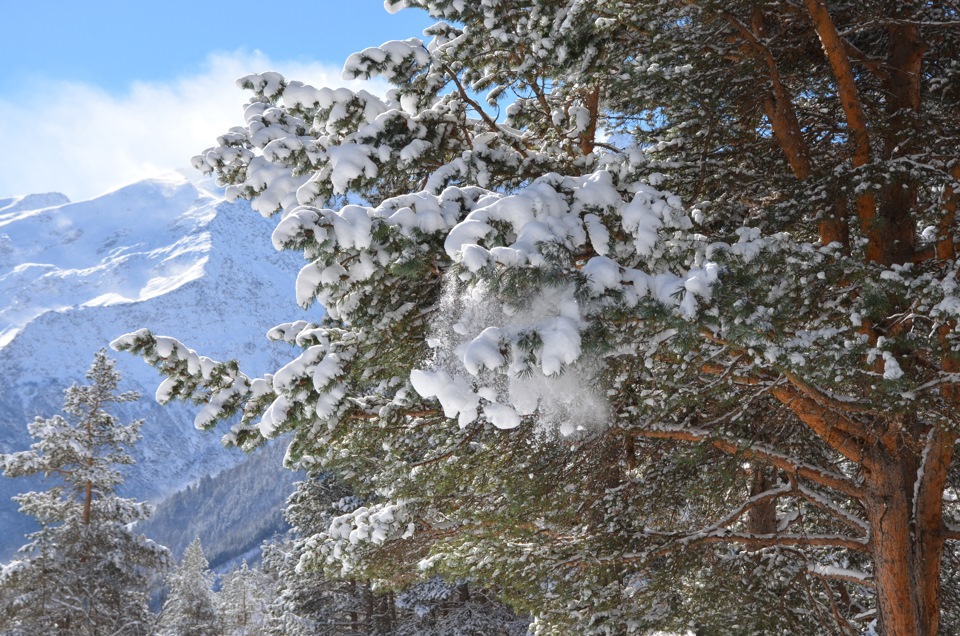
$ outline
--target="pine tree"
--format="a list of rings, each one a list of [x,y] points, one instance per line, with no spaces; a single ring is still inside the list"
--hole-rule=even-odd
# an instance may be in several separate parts
[[[310,556],[359,576],[404,583],[428,572],[499,587],[515,606],[535,614],[538,633],[613,633],[695,629],[704,633],[858,634],[872,623],[885,635],[919,636],[960,630],[956,591],[960,513],[956,496],[960,346],[956,212],[960,199],[960,7],[953,1],[554,0],[506,1],[386,0],[387,7],[419,6],[438,19],[426,43],[414,38],[364,50],[346,60],[346,77],[383,77],[396,87],[382,99],[363,91],[317,89],[269,72],[240,80],[252,94],[244,127],[232,129],[194,161],[265,214],[280,212],[272,240],[278,248],[302,250],[308,262],[297,279],[297,301],[324,305],[324,321],[281,324],[269,336],[302,348],[302,354],[272,375],[256,379],[142,330],[114,344],[139,353],[168,375],[163,394],[206,401],[205,422],[241,414],[226,441],[248,448],[291,430],[290,463],[341,474],[359,501],[313,540]]]
[[[269,592],[272,582],[258,568],[250,569],[245,559],[242,565],[221,576],[221,587],[216,596],[218,612],[222,619],[224,636],[256,636],[266,633],[266,612],[269,600]]]
[[[277,636],[309,636],[319,632],[329,617],[327,599],[323,593],[325,582],[321,573],[313,572],[296,572],[299,559],[298,546],[292,538],[286,537],[264,543],[261,549],[263,557],[261,568],[273,584],[268,607],[265,633]]]
[[[319,531],[326,528],[342,501],[349,500],[349,491],[332,475],[323,475],[298,482],[295,491],[289,497],[284,515],[292,530],[287,537],[264,546],[264,566],[276,580],[275,593],[269,610],[271,618],[271,634],[297,636],[318,633],[366,633],[366,620],[360,619],[367,606],[363,597],[368,587],[355,581],[339,580],[325,572],[323,566],[306,568],[301,565],[305,554],[310,551],[310,541]]]
[[[20,549],[21,557],[4,566],[0,580],[0,630],[5,634],[106,634],[143,635],[151,633],[153,618],[147,607],[148,588],[168,557],[166,549],[131,531],[130,524],[149,516],[147,505],[114,494],[123,477],[117,467],[134,463],[128,450],[140,437],[140,420],[124,426],[105,409],[111,404],[137,400],[137,393],[117,393],[120,377],[104,350],[99,351],[86,376],[90,385],[74,385],[65,391],[64,417],[38,418],[27,427],[36,441],[28,451],[0,455],[5,477],[40,475],[55,482],[47,490],[17,495],[23,513],[33,517],[41,528],[28,536],[29,542]]]
[[[219,636],[222,632],[222,623],[213,590],[214,575],[210,569],[199,539],[195,539],[184,551],[181,561],[168,575],[166,580],[167,596],[161,612],[157,633],[161,636]]]
[[[436,577],[410,586],[398,593],[395,582],[350,576],[339,565],[320,563],[313,553],[316,541],[329,527],[332,518],[355,507],[355,500],[339,480],[330,475],[322,475],[300,482],[288,501],[286,517],[291,526],[289,537],[263,545],[263,571],[276,583],[270,604],[267,632],[279,636],[306,636],[319,633],[334,635],[440,634],[521,636],[526,633],[529,620],[517,616],[487,590],[476,590],[470,594],[468,583],[448,584]]]

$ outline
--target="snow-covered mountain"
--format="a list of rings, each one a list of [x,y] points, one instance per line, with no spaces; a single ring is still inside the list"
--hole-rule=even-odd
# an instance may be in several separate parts
[[[230,202],[181,178],[142,181],[88,201],[72,203],[59,193],[0,199],[0,373],[0,453],[24,449],[31,443],[25,424],[37,415],[48,417],[60,411],[63,389],[82,378],[96,351],[118,336],[142,327],[177,338],[203,354],[218,359],[238,358],[248,374],[272,371],[289,356],[286,345],[268,342],[263,334],[278,323],[305,316],[295,304],[293,286],[301,262],[295,254],[278,254],[270,244],[270,222],[251,212],[246,202]],[[160,378],[138,358],[114,353],[127,390],[141,390],[143,399],[114,410],[123,420],[145,418],[144,437],[135,450],[138,464],[130,469],[122,492],[151,501],[243,460],[242,452],[222,449],[219,433],[200,433],[193,428],[195,407],[178,403],[160,408],[152,398]],[[38,485],[0,477],[0,560],[21,544],[25,521],[9,497]]]

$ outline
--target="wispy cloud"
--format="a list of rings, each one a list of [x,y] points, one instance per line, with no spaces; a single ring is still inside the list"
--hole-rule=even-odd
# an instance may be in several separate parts
[[[235,125],[242,124],[242,108],[249,94],[237,88],[234,80],[249,73],[273,70],[316,86],[345,86],[338,67],[274,61],[259,53],[238,52],[231,54],[212,54],[199,72],[164,83],[148,82],[136,83],[120,94],[112,94],[92,85],[39,80],[17,98],[0,98],[0,139],[4,140],[0,165],[0,196],[59,191],[78,201],[135,181],[173,170],[189,169],[191,157],[215,143],[216,137]]]

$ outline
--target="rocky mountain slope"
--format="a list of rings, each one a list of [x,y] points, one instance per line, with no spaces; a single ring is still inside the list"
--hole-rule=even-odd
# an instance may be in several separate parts
[[[301,262],[295,254],[278,254],[270,244],[270,222],[251,212],[246,202],[226,202],[217,193],[179,178],[142,181],[91,200],[71,203],[61,194],[48,194],[0,199],[0,427],[0,453],[24,449],[31,443],[25,424],[37,415],[48,417],[60,411],[63,389],[82,378],[96,351],[121,334],[143,327],[176,337],[203,354],[218,359],[238,358],[246,372],[259,374],[276,369],[287,356],[286,345],[268,342],[263,335],[277,323],[305,317],[295,304],[293,286]],[[194,406],[181,404],[159,407],[153,398],[159,379],[155,371],[133,357],[115,353],[126,390],[141,390],[143,399],[115,410],[123,419],[145,418],[144,437],[134,452],[138,463],[128,471],[123,493],[153,501],[244,460],[242,452],[222,449],[219,433],[200,433],[193,428]],[[9,497],[39,484],[0,478],[0,560],[24,542],[25,521]]]

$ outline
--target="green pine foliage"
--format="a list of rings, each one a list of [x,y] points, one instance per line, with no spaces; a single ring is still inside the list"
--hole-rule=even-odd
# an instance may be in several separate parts
[[[329,571],[393,591],[436,576],[495,590],[520,612],[532,614],[536,634],[613,634],[692,630],[707,634],[851,634],[871,628],[900,636],[956,630],[960,618],[951,604],[960,521],[957,505],[957,244],[960,11],[954,2],[743,1],[387,0],[387,8],[420,7],[438,20],[426,39],[389,42],[349,57],[345,77],[384,77],[393,87],[382,98],[365,91],[317,89],[272,73],[247,76],[239,84],[252,92],[242,127],[232,129],[194,161],[265,215],[276,214],[275,247],[302,251],[307,261],[297,280],[297,302],[326,308],[322,322],[280,324],[268,336],[296,348],[294,360],[260,379],[143,329],[113,344],[140,355],[168,376],[159,394],[204,402],[206,422],[235,418],[225,441],[248,449],[289,431],[288,465],[338,475],[356,500],[301,546],[297,572]]]

